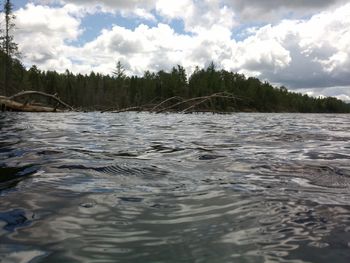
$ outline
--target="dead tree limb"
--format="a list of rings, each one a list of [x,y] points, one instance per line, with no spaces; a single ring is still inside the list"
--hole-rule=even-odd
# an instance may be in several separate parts
[[[203,103],[209,100],[209,98],[206,98],[196,103],[185,109],[180,112],[182,113],[186,113],[190,110]]]
[[[72,111],[75,110],[71,106],[64,102],[59,98],[55,95],[48,94],[43,92],[35,91],[23,91],[10,97],[0,96],[0,105],[2,111],[10,111],[33,112],[59,112],[63,111],[58,108],[58,106],[63,107]],[[31,95],[38,95],[44,97],[49,98],[56,102],[55,106],[53,107],[46,106],[32,102],[30,102],[30,98],[26,98],[24,103],[19,102],[14,99]]]
[[[151,109],[151,112],[155,111],[156,109],[168,102],[173,100],[182,101],[183,101],[183,98],[182,98],[178,96],[174,96],[174,97],[169,98],[163,101],[155,106]]]
[[[131,107],[125,108],[118,110],[112,111],[112,113],[119,113],[131,111],[144,111],[144,108],[141,106],[134,106],[136,107]],[[102,111],[101,113],[103,113]]]
[[[145,111],[157,113],[161,113],[170,111],[173,112],[187,113],[198,106],[214,99],[218,99],[235,100],[239,99],[232,94],[227,92],[223,92],[219,93],[215,93],[210,95],[185,99],[181,97],[177,96],[172,97],[166,99],[155,105],[150,103],[143,105],[124,108],[119,109],[115,109],[111,108],[100,112],[102,113],[106,112],[119,113],[131,111]],[[153,98],[152,102],[155,100]]]
[[[171,105],[160,110],[156,111],[156,113],[160,113],[165,112],[185,104],[192,103],[189,107],[182,111],[180,112],[185,112],[207,101],[215,98],[234,99],[234,100],[237,99],[237,98],[233,96],[234,95],[226,92],[221,92],[223,93],[215,93],[211,95],[198,97],[193,98],[181,101],[177,103]],[[200,102],[195,102],[198,101]]]
[[[37,95],[49,98],[54,100],[58,103],[66,108],[67,108],[72,111],[74,110],[73,107],[64,102],[59,98],[58,99],[57,94],[55,94],[53,95],[38,91],[23,91],[21,92],[16,94],[8,98],[8,99],[13,100],[20,97],[31,95]]]

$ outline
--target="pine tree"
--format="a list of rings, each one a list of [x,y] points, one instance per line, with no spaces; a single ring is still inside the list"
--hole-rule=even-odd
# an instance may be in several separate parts
[[[4,91],[5,95],[8,95],[9,89],[11,85],[11,79],[12,57],[14,56],[18,56],[18,45],[14,41],[13,31],[15,27],[14,21],[16,16],[13,13],[13,5],[10,0],[6,0],[3,7],[4,11],[5,21],[4,30],[3,28],[0,36],[1,44],[1,50],[4,54],[4,66],[5,64],[4,71],[5,69],[4,76]]]
[[[125,69],[121,62],[119,60],[116,64],[116,66],[115,70],[112,71],[112,74],[119,80],[124,80],[126,77],[125,73]]]

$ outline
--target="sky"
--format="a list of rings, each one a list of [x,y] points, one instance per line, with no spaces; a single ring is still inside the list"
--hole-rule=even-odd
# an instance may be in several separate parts
[[[350,102],[350,1],[338,0],[172,0],[88,0],[35,0],[31,1],[13,0],[15,8],[16,22],[15,40],[18,44],[22,54],[21,59],[25,66],[37,65],[41,70],[54,70],[63,72],[67,69],[75,73],[87,74],[93,71],[111,75],[117,61],[121,61],[129,75],[143,75],[144,71],[169,70],[178,64],[184,66],[189,75],[197,66],[206,67],[212,60],[218,68],[241,73],[267,81],[277,86],[284,86],[291,90],[315,96],[334,96]]]

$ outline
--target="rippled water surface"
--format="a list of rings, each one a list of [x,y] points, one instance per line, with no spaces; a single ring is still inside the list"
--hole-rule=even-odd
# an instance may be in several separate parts
[[[30,114],[0,113],[0,262],[328,262],[350,262],[350,115],[250,114],[215,115],[209,114],[179,115],[175,114],[161,115],[142,113],[102,114],[98,113]]]

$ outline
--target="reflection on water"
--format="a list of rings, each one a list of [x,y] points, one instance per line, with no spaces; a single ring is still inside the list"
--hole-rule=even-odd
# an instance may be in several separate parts
[[[0,262],[331,262],[350,262],[350,124],[348,115],[245,114],[221,115],[204,114],[194,115],[157,115],[144,113],[102,114],[97,113],[79,114],[19,114],[1,113],[0,120]]]

